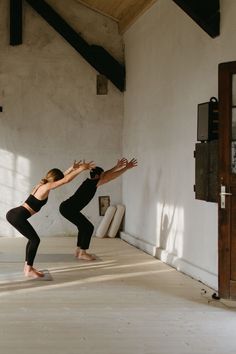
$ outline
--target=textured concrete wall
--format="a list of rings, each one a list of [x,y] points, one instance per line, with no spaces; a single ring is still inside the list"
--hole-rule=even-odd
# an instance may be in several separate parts
[[[8,209],[20,205],[34,186],[52,166],[64,170],[76,159],[93,160],[106,169],[111,167],[121,155],[121,142],[123,118],[123,94],[109,82],[109,93],[105,96],[96,96],[96,71],[25,2],[24,15],[23,45],[13,47],[9,45],[9,0],[1,0],[0,5],[0,101],[4,111],[0,115],[0,221],[1,235],[19,235],[5,220],[5,214]],[[48,1],[89,43],[102,45],[119,61],[123,61],[123,44],[118,32],[116,23],[80,5],[76,1],[72,0],[66,2],[61,0]],[[40,235],[53,235],[75,233],[75,228],[61,218],[58,212],[59,203],[70,195],[87,175],[86,173],[74,182],[51,192],[48,203],[39,214],[30,219]],[[100,188],[97,195],[110,195],[113,203],[121,202],[121,179]],[[97,226],[100,220],[97,197],[84,212]]]
[[[167,262],[216,288],[217,284],[218,225],[216,204],[195,200],[193,189],[195,171],[193,153],[197,136],[197,104],[208,101],[211,96],[218,96],[218,66],[220,62],[236,60],[236,48],[234,44],[236,5],[234,0],[221,0],[221,35],[213,40],[171,0],[159,0],[149,11],[140,18],[125,35],[127,79],[127,90],[125,94],[124,111],[124,155],[136,156],[139,161],[139,168],[124,176],[123,185],[123,198],[127,208],[124,237],[137,246],[157,255]]]

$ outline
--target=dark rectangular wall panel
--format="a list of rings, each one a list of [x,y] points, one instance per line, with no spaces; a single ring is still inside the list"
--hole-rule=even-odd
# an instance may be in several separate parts
[[[218,188],[218,174],[219,176],[218,167],[218,160],[219,156],[218,147],[218,140],[204,143],[197,143],[195,147],[195,199],[204,200],[210,202],[218,202],[218,195],[219,197]]]

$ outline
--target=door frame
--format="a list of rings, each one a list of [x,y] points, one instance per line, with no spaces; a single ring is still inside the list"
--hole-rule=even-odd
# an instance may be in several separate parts
[[[230,299],[231,295],[230,269],[231,265],[231,213],[230,196],[226,197],[225,202],[225,209],[221,208],[220,200],[221,184],[225,185],[227,192],[230,184],[231,164],[231,143],[232,121],[231,117],[232,115],[232,75],[236,73],[236,61],[232,62],[228,62],[219,64],[218,78],[219,80],[218,84],[219,90],[219,170],[218,189],[219,193],[218,206],[218,281],[219,287],[218,291],[221,298]]]

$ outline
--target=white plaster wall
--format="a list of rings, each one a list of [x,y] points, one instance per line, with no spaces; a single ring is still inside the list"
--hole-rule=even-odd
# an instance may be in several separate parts
[[[125,50],[127,77],[127,88],[124,99],[124,121],[123,152],[124,156],[137,157],[140,166],[126,174],[123,179],[123,201],[126,206],[125,231],[121,234],[124,239],[169,263],[184,272],[189,274],[217,289],[218,258],[217,204],[195,200],[193,191],[194,179],[194,163],[193,152],[195,147],[197,128],[197,104],[208,101],[211,96],[218,96],[218,63],[236,59],[235,34],[236,0],[221,0],[221,35],[213,40],[171,0],[158,0],[156,4],[137,21],[125,34]]]
[[[94,160],[97,164],[107,169],[114,165],[121,154],[122,144],[121,140],[123,119],[123,94],[109,82],[109,93],[105,96],[96,96],[96,71],[25,2],[24,17],[23,45],[13,47],[9,45],[9,0],[0,0],[0,103],[3,107],[3,113],[0,113],[0,224],[1,236],[19,235],[5,220],[6,211],[21,204],[36,183],[42,178],[49,169],[56,167],[64,170],[76,159]],[[66,8],[64,0],[51,0],[50,3],[89,43],[102,45],[119,61],[123,61],[123,43],[115,22],[80,5],[74,0],[68,1]],[[73,193],[78,185],[88,175],[86,173],[70,184],[51,192],[48,203],[40,213],[30,219],[40,235],[76,234],[75,228],[62,218],[58,211],[58,204]],[[96,198],[84,211],[97,227],[100,220],[97,197],[101,195],[110,195],[112,204],[121,202],[121,179],[99,189]]]

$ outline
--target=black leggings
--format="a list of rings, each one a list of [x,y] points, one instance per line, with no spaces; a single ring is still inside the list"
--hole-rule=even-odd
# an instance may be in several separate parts
[[[16,228],[19,232],[29,240],[26,246],[26,251],[25,260],[29,266],[33,266],[34,261],[40,241],[40,239],[36,232],[27,219],[31,216],[30,212],[24,207],[23,206],[19,206],[8,211],[6,215],[6,218],[10,224]]]
[[[75,210],[75,208],[67,202],[62,202],[59,208],[60,212],[63,216],[77,227],[78,231],[77,246],[81,248],[83,250],[87,250],[89,247],[94,228],[93,224],[80,212]]]

